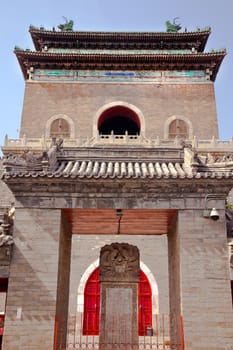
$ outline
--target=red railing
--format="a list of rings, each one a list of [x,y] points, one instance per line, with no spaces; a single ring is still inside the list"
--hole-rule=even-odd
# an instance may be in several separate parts
[[[54,330],[54,350],[185,350],[184,342],[183,321],[182,316],[178,317],[171,317],[167,315],[154,315],[151,327],[147,327],[146,335],[142,336],[138,336],[137,341],[132,344],[127,340],[129,339],[128,335],[124,337],[128,331],[123,329],[124,327],[118,319],[113,319],[108,330],[112,335],[112,337],[108,337],[108,340],[101,343],[100,344],[98,335],[83,335],[82,327],[83,327],[83,314],[77,314],[73,315],[69,315],[67,319],[56,316]]]

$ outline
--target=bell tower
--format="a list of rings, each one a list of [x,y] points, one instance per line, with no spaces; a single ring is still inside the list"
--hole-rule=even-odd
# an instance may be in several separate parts
[[[75,145],[92,140],[92,145],[106,143],[109,135],[121,135],[123,138],[114,138],[115,143],[123,139],[124,135],[133,136],[138,139],[141,137],[152,142],[157,139],[170,140],[177,138],[191,140],[195,137],[202,139],[218,138],[218,131],[214,92],[214,81],[225,52],[218,51],[205,54],[204,49],[210,32],[208,28],[202,31],[178,33],[176,32],[134,33],[54,31],[40,30],[30,26],[30,32],[36,51],[24,51],[16,47],[15,51],[25,79],[25,94],[20,133],[21,137],[35,138],[59,136]],[[99,110],[103,112],[96,117]]]
[[[70,348],[94,349],[109,348],[147,349],[156,343],[156,349],[194,350],[227,349],[232,335],[232,310],[225,216],[225,199],[232,187],[233,167],[232,142],[224,143],[219,142],[214,90],[213,86],[226,51],[204,52],[210,32],[209,28],[191,32],[172,31],[162,32],[103,32],[73,31],[70,23],[56,31],[31,26],[29,30],[36,50],[23,50],[16,47],[15,52],[25,80],[25,91],[19,140],[6,139],[3,149],[4,157],[4,170],[2,178],[15,197],[15,207],[13,257],[5,274],[9,277],[3,338],[3,350],[25,350],[31,348],[33,339],[36,350],[64,350]],[[218,220],[212,220],[211,208],[216,208]]]

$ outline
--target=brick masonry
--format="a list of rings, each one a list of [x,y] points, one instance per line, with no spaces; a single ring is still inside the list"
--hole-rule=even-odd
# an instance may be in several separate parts
[[[156,236],[106,236],[94,235],[72,236],[69,302],[69,313],[75,313],[77,309],[77,297],[80,280],[86,269],[98,258],[101,247],[112,242],[126,242],[139,247],[141,259],[152,272],[157,282],[159,294],[159,313],[169,313],[170,306],[174,313],[182,312],[184,319],[185,348],[189,350],[210,349],[222,350],[229,349],[232,341],[232,315],[224,211],[220,211],[220,220],[216,222],[202,217],[202,210],[198,207],[201,201],[189,199],[187,208],[184,204],[180,206],[177,224],[168,235]],[[10,274],[3,347],[4,350],[16,350],[21,349],[32,350],[53,349],[54,320],[57,310],[63,311],[56,300],[62,300],[67,292],[65,281],[60,281],[69,273],[67,269],[69,262],[69,245],[61,251],[66,244],[66,236],[62,239],[59,247],[59,234],[61,230],[61,210],[45,207],[39,208],[21,207],[18,201],[14,233],[15,245]],[[57,280],[58,266],[58,259],[60,268],[60,276]],[[216,206],[221,207],[221,201]],[[159,209],[159,202],[155,205]],[[71,234],[68,230],[64,234]],[[151,207],[153,203],[149,202]]]
[[[233,318],[231,297],[230,292],[229,268],[228,257],[226,248],[227,244],[225,225],[224,210],[219,221],[215,222],[212,220],[201,217],[202,212],[197,210],[195,211],[187,210],[179,212],[180,259],[181,287],[182,309],[184,320],[185,348],[194,350],[201,349],[232,349],[233,339],[232,324]]]
[[[60,217],[60,212],[56,210],[49,212],[46,210],[24,208],[22,209],[17,209],[14,234],[15,243],[10,273],[4,334],[3,349],[13,350],[17,349],[34,350],[52,349],[53,345],[54,323],[56,310],[57,274],[58,248]]]
[[[3,172],[3,161],[0,157],[0,193],[1,195],[0,208],[4,209],[10,205],[10,203],[15,201],[14,196],[10,190],[5,183],[1,180],[1,176]]]
[[[178,316],[182,313],[184,318],[185,350],[231,350],[233,345],[232,328],[233,323],[224,208],[224,199],[214,203],[220,210],[220,220],[216,222],[203,218],[204,199],[205,193],[200,192],[209,186],[197,182],[191,186],[189,180],[179,182],[175,179],[169,180],[160,179],[149,184],[137,181],[126,184],[120,181],[86,180],[80,181],[72,180],[68,183],[62,180],[51,180],[50,186],[46,187],[46,178],[31,184],[25,180],[24,185],[19,181],[15,189],[17,194],[14,236],[15,242],[10,269],[3,344],[3,350],[53,350],[55,317],[56,313],[76,312],[79,286],[83,275],[90,265],[97,260],[101,247],[112,242],[125,242],[135,245],[139,248],[142,261],[154,276],[158,287],[159,312],[167,314],[170,310]],[[145,136],[149,138],[164,137],[166,121],[172,116],[185,117],[192,123],[193,135],[201,139],[209,139],[213,136],[218,137],[218,131],[213,83],[158,84],[118,83],[58,83],[26,82],[25,94],[20,134],[33,138],[39,138],[44,135],[47,121],[53,116],[64,114],[74,121],[76,139],[92,137],[96,114],[99,109],[108,104],[119,101],[133,105],[140,110],[145,119]],[[169,230],[168,235],[146,236],[118,236],[114,235],[102,236],[98,234],[83,236],[73,235],[71,244],[71,232],[61,219],[61,211],[63,207],[104,208],[175,208],[178,212],[178,217]],[[13,196],[0,181],[0,193],[4,203],[12,200]],[[170,335],[174,338],[178,335],[174,332]],[[218,190],[221,185],[216,183]]]
[[[186,117],[191,123],[193,127],[193,136],[198,136],[199,139],[211,139],[213,136],[218,137],[218,131],[214,92],[214,87],[212,82],[205,83],[185,84],[130,84],[78,83],[40,83],[26,82],[25,94],[20,135],[25,135],[29,137],[40,137],[45,134],[45,129],[48,119],[59,114],[65,114],[73,120],[75,127],[75,138],[91,138],[93,135],[93,126],[94,118],[98,110],[107,104],[117,101],[121,101],[129,103],[138,108],[144,116],[145,120],[145,136],[149,138],[155,138],[158,136],[163,140],[165,132],[165,123],[169,117],[176,116]]]

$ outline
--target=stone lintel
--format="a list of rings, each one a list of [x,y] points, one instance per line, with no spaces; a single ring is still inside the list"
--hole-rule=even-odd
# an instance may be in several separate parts
[[[144,193],[145,189],[151,192],[161,194],[165,192],[174,194],[191,193],[228,193],[232,187],[232,178],[213,178],[209,177],[203,178],[173,178],[133,179],[108,179],[106,178],[102,179],[74,178],[76,179],[62,177],[58,178],[48,178],[44,177],[26,178],[17,177],[15,178],[4,179],[4,181],[16,197],[18,195],[32,194],[38,197],[45,195],[48,196],[54,196],[55,192],[59,197],[59,193],[65,194],[80,193],[92,193],[91,188],[96,195],[97,196],[99,192],[102,196],[109,192],[115,193],[117,188],[118,192],[133,192]],[[98,188],[104,188],[104,191],[97,191]]]
[[[90,207],[103,208],[107,207],[118,208],[133,208],[137,207],[150,208],[175,208],[179,209],[196,208],[205,207],[204,198],[210,195],[216,198],[222,198],[228,195],[232,187],[232,179],[173,179],[133,180],[116,180],[104,179],[100,180],[92,179],[47,179],[43,178],[29,179],[14,178],[7,181],[8,186],[14,194],[19,206],[39,208],[67,208]]]

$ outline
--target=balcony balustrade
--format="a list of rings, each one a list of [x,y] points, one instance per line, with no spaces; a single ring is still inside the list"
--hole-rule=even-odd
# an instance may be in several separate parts
[[[123,135],[108,134],[110,135],[97,135],[96,137],[88,138],[79,137],[74,139],[68,138],[63,140],[64,147],[71,148],[103,146],[124,146],[126,147],[135,146],[148,148],[159,147],[173,148],[181,145],[182,140],[178,138],[165,140],[158,137],[152,138],[147,138],[141,135],[128,135],[127,133]],[[16,153],[25,150],[31,150],[40,152],[48,150],[52,142],[52,138],[46,138],[43,136],[40,138],[29,138],[25,136],[17,139],[10,139],[6,135],[4,145],[2,149],[8,153],[12,151]],[[205,151],[217,150],[218,151],[229,151],[233,146],[233,139],[226,141],[219,140],[213,137],[211,140],[199,140],[195,137],[191,140],[185,140],[185,142],[191,144],[191,146],[197,149]]]

